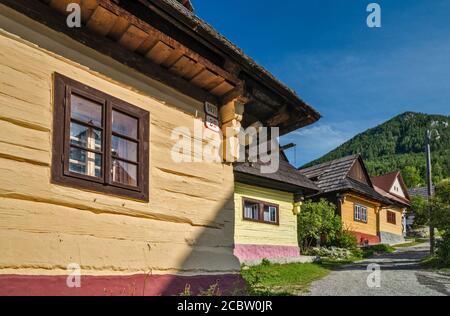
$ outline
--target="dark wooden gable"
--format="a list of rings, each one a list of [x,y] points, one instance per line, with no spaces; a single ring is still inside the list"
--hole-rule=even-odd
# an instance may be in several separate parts
[[[349,171],[347,175],[347,177],[370,186],[372,186],[372,184],[363,162],[361,158],[355,160],[355,162]]]

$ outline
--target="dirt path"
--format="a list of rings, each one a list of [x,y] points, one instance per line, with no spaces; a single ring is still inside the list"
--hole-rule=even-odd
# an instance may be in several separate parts
[[[341,267],[323,279],[313,283],[310,288],[312,296],[425,296],[450,296],[450,276],[441,275],[437,273],[423,270],[419,264],[420,260],[428,255],[428,249],[426,243],[418,246],[402,249],[392,254],[389,254],[366,260],[350,265]],[[368,266],[375,263],[380,268],[379,278],[374,270],[368,271]],[[368,285],[368,277],[370,281]]]

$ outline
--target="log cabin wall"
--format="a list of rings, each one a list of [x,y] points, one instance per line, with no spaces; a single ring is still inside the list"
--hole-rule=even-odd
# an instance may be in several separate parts
[[[279,259],[298,258],[300,255],[297,233],[297,216],[293,214],[294,200],[294,194],[277,190],[263,188],[258,186],[245,184],[236,182],[235,187],[235,193],[234,197],[235,209],[235,254],[242,262],[257,261],[264,259]],[[243,199],[257,200],[278,206],[278,224],[272,224],[249,221],[244,219],[243,208]]]
[[[387,244],[397,244],[401,243],[405,241],[403,234],[404,228],[403,216],[405,209],[397,206],[391,206],[387,208],[382,208],[379,213],[379,221],[380,225],[379,232],[380,238],[382,243]],[[390,213],[393,218],[395,215],[395,222],[392,217],[389,221],[388,219],[388,213]]]
[[[378,235],[379,230],[378,213],[380,204],[369,200],[362,196],[355,194],[344,194],[343,201],[340,206],[342,220],[344,229],[351,231],[356,235],[359,243],[363,243],[367,241],[371,244],[376,244],[380,242]],[[358,205],[367,208],[367,222],[364,222],[355,220],[355,206]]]
[[[158,276],[171,275],[183,276],[200,275],[213,277],[204,279],[203,288],[218,275],[235,274],[239,269],[239,263],[233,255],[234,217],[234,179],[232,165],[217,163],[176,164],[169,159],[172,145],[171,132],[175,127],[186,126],[193,133],[194,117],[204,118],[203,103],[151,79],[135,70],[78,43],[0,4],[0,130],[0,253],[0,294],[22,294],[25,287],[29,293],[85,294],[99,295],[114,294],[129,288],[132,281],[142,293],[155,295],[180,292],[188,281],[180,280],[174,288],[172,279],[157,279]],[[150,112],[150,202],[146,203],[55,185],[50,182],[52,151],[53,117],[53,76],[55,71]],[[79,263],[83,275],[93,277],[83,289],[67,289],[64,278],[69,263]],[[113,287],[108,281],[125,275],[130,276],[128,280],[115,282]],[[145,288],[146,279],[159,283],[155,286]],[[27,277],[22,285],[16,275]]]

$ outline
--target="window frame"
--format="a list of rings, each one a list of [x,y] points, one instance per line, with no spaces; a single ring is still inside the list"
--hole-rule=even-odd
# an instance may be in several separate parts
[[[246,221],[265,224],[277,226],[281,225],[280,224],[280,209],[279,205],[254,199],[243,197],[242,200],[242,208],[243,220]],[[258,204],[259,206],[258,210],[258,214],[259,220],[248,218],[245,215],[245,206],[247,202],[249,203]],[[267,205],[268,208],[273,207],[277,208],[276,209],[276,222],[269,221],[265,221],[264,218],[264,209]]]
[[[354,221],[362,223],[368,224],[368,208],[362,205],[358,204],[354,204]],[[361,211],[364,210],[365,214],[365,216],[362,216],[363,213],[360,214],[362,215],[358,217],[362,217],[360,218],[357,217],[357,213],[358,207]],[[365,217],[365,219],[362,218]]]
[[[388,210],[386,214],[387,218],[387,223],[394,225],[397,225],[397,221],[396,214],[395,212],[391,211]]]
[[[128,198],[145,202],[149,202],[149,171],[150,155],[149,151],[150,123],[150,116],[149,112],[103,92],[57,73],[54,74],[53,131],[52,135],[53,139],[51,176],[52,183],[60,185]],[[72,93],[102,106],[102,127],[92,126],[88,123],[80,122],[82,126],[92,127],[102,132],[102,148],[101,152],[85,148],[79,149],[89,152],[94,152],[102,155],[102,174],[100,178],[69,171],[70,147],[79,148],[70,144],[70,124],[74,121],[78,124],[76,119],[71,118],[71,99]],[[112,161],[116,159],[128,163],[128,159],[112,157],[112,137],[119,133],[112,132],[112,118],[113,110],[137,119],[137,140],[123,135],[118,136],[124,139],[137,143],[137,161],[132,163],[136,165],[137,171],[136,180],[138,186],[131,186],[113,181],[111,172]]]

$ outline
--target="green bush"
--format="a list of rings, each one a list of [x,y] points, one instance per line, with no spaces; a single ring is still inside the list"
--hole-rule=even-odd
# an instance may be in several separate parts
[[[303,251],[314,246],[320,246],[322,243],[329,244],[331,240],[335,239],[337,234],[341,233],[342,227],[342,223],[340,217],[336,213],[336,206],[324,199],[322,199],[318,202],[306,201],[302,207],[301,212],[298,216],[298,237],[299,243]]]
[[[339,232],[331,243],[331,246],[336,246],[336,247],[348,249],[353,250],[358,248],[358,241],[355,235],[349,231],[347,230],[342,230],[340,233]]]
[[[448,231],[443,234],[442,239],[437,242],[437,249],[436,254],[439,261],[442,266],[446,267],[450,267],[450,232]]]
[[[379,254],[391,253],[395,251],[395,248],[392,247],[388,245],[382,244],[378,244],[380,245],[375,245],[362,248],[363,256],[364,258],[368,258]]]
[[[353,257],[356,259],[363,259],[364,257],[364,251],[360,248],[356,248],[352,250]]]

